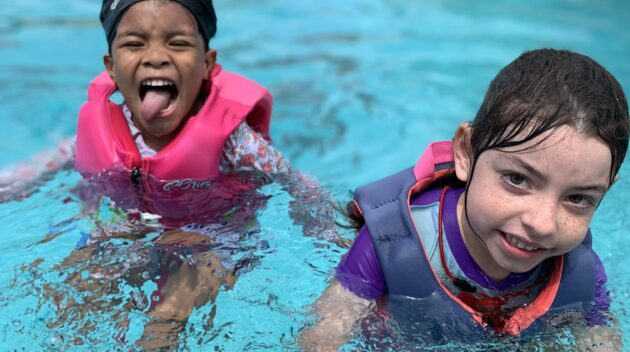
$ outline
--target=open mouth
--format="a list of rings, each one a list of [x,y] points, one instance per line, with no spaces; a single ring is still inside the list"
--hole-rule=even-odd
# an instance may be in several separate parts
[[[154,80],[146,80],[141,83],[139,95],[143,101],[148,91],[164,92],[169,94],[171,97],[171,99],[175,99],[178,95],[178,90],[174,82],[166,80],[152,79]]]
[[[503,233],[505,239],[508,243],[517,248],[523,251],[533,253],[542,250],[542,248],[523,242],[517,238],[517,237],[507,233]]]
[[[162,79],[150,79],[142,81],[139,90],[139,95],[142,102],[141,112],[144,119],[149,120],[159,115],[168,111],[178,97],[178,89],[173,81]]]

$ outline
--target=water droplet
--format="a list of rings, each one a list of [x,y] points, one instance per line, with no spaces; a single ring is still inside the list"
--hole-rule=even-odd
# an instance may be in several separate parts
[[[132,303],[136,309],[140,310],[144,310],[147,307],[148,303],[146,296],[141,292],[133,292],[133,291],[130,293],[131,297]]]
[[[58,334],[54,334],[50,336],[49,336],[45,343],[48,348],[50,349],[59,350],[63,348],[64,346],[64,340],[62,335]]]
[[[21,333],[24,331],[24,326],[23,326],[21,321],[17,319],[16,319],[12,321],[12,323],[14,327],[16,332]]]
[[[263,250],[269,249],[270,246],[268,241],[267,240],[263,240],[259,242],[256,245],[257,248]]]

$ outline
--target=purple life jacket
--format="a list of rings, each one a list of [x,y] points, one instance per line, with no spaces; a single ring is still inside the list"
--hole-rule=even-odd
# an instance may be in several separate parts
[[[421,157],[416,166],[359,188],[355,193],[355,204],[365,220],[387,287],[389,303],[400,297],[426,298],[436,294],[447,297],[443,302],[451,302],[443,310],[469,321],[473,320],[483,327],[487,326],[480,314],[467,306],[445,288],[436,277],[412,220],[410,209],[410,200],[411,196],[425,189],[435,181],[453,173],[452,142],[438,142],[431,145]],[[570,252],[557,258],[549,282],[535,301],[522,308],[517,309],[503,329],[496,332],[517,335],[546,315],[552,315],[568,308],[584,307],[593,302],[596,284],[596,255],[591,246],[592,240],[590,230],[582,242]]]

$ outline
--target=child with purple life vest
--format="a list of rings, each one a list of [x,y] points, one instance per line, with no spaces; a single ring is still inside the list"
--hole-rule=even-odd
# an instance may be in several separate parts
[[[453,140],[431,144],[414,167],[357,189],[354,202],[349,205],[349,218],[355,222],[358,233],[353,245],[338,265],[335,278],[314,306],[318,322],[302,331],[300,343],[306,350],[333,350],[349,340],[358,321],[378,311],[398,315],[410,314],[417,319],[436,321],[428,335],[438,340],[467,339],[492,331],[499,335],[517,336],[537,332],[569,320],[579,350],[609,350],[620,349],[620,338],[611,324],[605,270],[591,243],[590,222],[596,209],[616,179],[627,150],[629,123],[627,102],[621,87],[612,75],[592,59],[570,51],[543,49],[525,53],[501,70],[491,83],[475,119],[458,127]],[[401,307],[412,300],[417,313]],[[448,326],[462,324],[449,332]]]

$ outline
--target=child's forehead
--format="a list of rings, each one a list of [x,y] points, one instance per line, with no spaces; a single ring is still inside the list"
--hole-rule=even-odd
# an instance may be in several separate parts
[[[216,32],[216,15],[212,4],[212,0],[104,0],[100,15],[100,19],[106,34],[108,42],[111,45],[115,35],[119,22],[127,11],[133,6],[142,2],[150,2],[158,4],[166,4],[168,3],[180,5],[190,14],[195,21],[199,31],[206,41],[206,42],[213,38]]]
[[[192,27],[196,32],[198,28],[196,20],[192,13],[176,2],[168,0],[144,0],[130,7],[121,17],[117,25],[116,31],[119,32],[127,27],[135,27],[140,26],[149,19],[153,19],[152,23],[156,23],[165,29],[178,30],[170,27],[175,23]]]
[[[505,142],[515,142],[512,146],[498,148],[501,150],[512,153],[524,154],[540,152],[551,152],[563,154],[564,153],[571,153],[571,149],[566,148],[576,143],[580,144],[587,140],[594,140],[608,148],[604,141],[599,138],[590,135],[579,129],[569,125],[564,125],[552,128],[530,137],[532,132],[530,129],[525,129]]]

